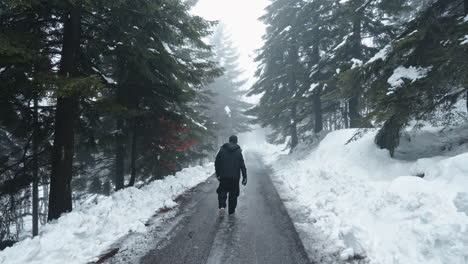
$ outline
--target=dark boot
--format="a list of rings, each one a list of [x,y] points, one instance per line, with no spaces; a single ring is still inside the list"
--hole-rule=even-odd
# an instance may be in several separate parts
[[[238,196],[235,193],[231,192],[229,194],[229,202],[228,200],[229,206],[228,211],[230,215],[235,213],[235,211],[237,204],[237,200]]]

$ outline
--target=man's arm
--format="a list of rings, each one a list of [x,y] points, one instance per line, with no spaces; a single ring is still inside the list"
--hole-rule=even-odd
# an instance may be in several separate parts
[[[240,167],[242,174],[243,181],[242,181],[244,185],[245,185],[247,181],[247,172],[244,160],[242,153],[241,151],[240,156]],[[245,181],[245,184],[244,183]]]
[[[221,150],[219,150],[216,156],[215,161],[215,170],[216,176],[219,180],[220,176],[220,168],[219,168],[221,160]]]

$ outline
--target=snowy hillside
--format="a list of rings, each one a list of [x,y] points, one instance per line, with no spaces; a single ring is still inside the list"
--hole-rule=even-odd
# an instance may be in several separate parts
[[[468,142],[468,128],[454,130],[406,132],[396,153],[397,159],[392,159],[386,150],[379,150],[374,143],[375,132],[369,132],[359,139],[346,144],[356,131],[351,129],[329,133],[318,145],[305,150],[300,150],[289,156],[281,155],[275,161],[271,153],[264,157],[271,162],[274,173],[274,181],[299,232],[310,255],[321,263],[336,263],[337,257],[343,261],[363,259],[362,263],[396,264],[437,263],[457,264],[468,263],[468,153],[466,149]]]
[[[157,180],[140,189],[132,187],[115,193],[109,197],[105,197],[93,203],[84,205],[50,223],[43,228],[39,236],[33,239],[29,238],[18,243],[12,247],[0,252],[0,264],[33,263],[41,264],[46,263],[50,264],[57,263],[87,263],[91,261],[96,261],[98,256],[104,252],[114,242],[130,232],[145,232],[145,224],[160,208],[171,208],[177,205],[173,200],[187,190],[206,180],[213,172],[213,164],[209,164],[203,167],[194,167],[185,169],[173,176],[169,176],[162,180]]]

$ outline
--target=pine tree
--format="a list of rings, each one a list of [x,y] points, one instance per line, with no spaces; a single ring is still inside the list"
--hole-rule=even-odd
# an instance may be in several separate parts
[[[135,184],[137,169],[136,159],[141,159],[140,170],[150,168],[151,174],[157,169],[158,160],[153,159],[158,156],[153,149],[151,157],[147,159],[142,157],[143,153],[148,153],[148,146],[154,146],[165,135],[157,133],[159,124],[158,120],[172,116],[179,122],[190,124],[190,120],[183,120],[178,116],[188,113],[181,113],[200,87],[219,72],[214,63],[199,56],[202,52],[209,52],[209,47],[200,40],[209,33],[208,28],[211,24],[198,17],[188,15],[188,7],[179,2],[172,2],[161,5],[154,5],[149,1],[142,1],[140,12],[135,12],[134,2],[126,1],[115,5],[106,17],[117,22],[102,29],[103,32],[109,32],[106,37],[110,47],[107,53],[109,60],[103,60],[102,65],[98,66],[100,72],[115,79],[115,92],[112,96],[115,104],[111,108],[111,115],[117,119],[116,148],[116,176],[115,181],[117,190],[124,187],[124,176],[128,170],[124,167],[129,163],[130,171],[130,186]],[[140,13],[145,13],[149,17],[142,17]],[[174,33],[173,28],[179,29]]]
[[[11,144],[2,145],[8,147],[4,150],[8,157],[1,164],[0,199],[3,199],[6,195],[21,196],[22,190],[32,183],[32,199],[33,235],[37,235],[38,229],[39,211],[38,186],[41,182],[42,175],[39,171],[49,153],[47,140],[50,133],[48,108],[40,105],[39,100],[43,97],[46,90],[51,88],[52,82],[50,73],[52,66],[49,56],[54,53],[54,48],[47,44],[47,28],[54,22],[50,20],[46,3],[29,3],[8,1],[2,3],[0,17],[0,27],[2,31],[0,35],[0,100],[1,104],[0,131],[8,131],[13,140],[8,140]],[[18,197],[17,201],[28,197],[28,192],[24,192],[26,197]],[[20,150],[22,154],[18,155]]]
[[[402,2],[388,4],[393,1],[381,0],[351,0],[346,2],[337,4],[333,9],[330,21],[334,21],[333,29],[329,32],[334,43],[323,58],[321,63],[324,67],[335,65],[335,69],[329,69],[333,75],[330,79],[333,85],[328,85],[327,94],[338,94],[338,99],[342,98],[346,100],[346,120],[349,120],[349,127],[353,128],[367,126],[363,123],[361,110],[364,106],[361,87],[354,77],[349,77],[353,69],[361,65],[365,61],[369,59],[382,47],[394,37],[396,29],[396,24],[392,19],[404,6]],[[335,88],[342,89],[336,93]],[[332,80],[335,78],[340,78],[335,81]]]
[[[327,65],[321,64],[322,57],[333,43],[333,33],[336,29],[333,28],[334,22],[331,20],[334,8],[338,5],[337,1],[323,0],[316,0],[314,1],[303,1],[298,15],[299,21],[296,25],[301,33],[300,38],[302,59],[305,63],[306,70],[308,77],[305,82],[304,88],[308,90],[301,95],[306,99],[302,106],[304,114],[310,115],[313,122],[313,132],[318,133],[323,130],[324,114],[324,108],[330,102],[323,102],[323,90],[330,84],[328,81],[334,73]],[[305,129],[311,129],[306,124]]]
[[[211,39],[211,44],[213,47],[214,56],[213,60],[218,62],[220,66],[224,69],[223,75],[215,79],[213,83],[209,84],[206,88],[212,95],[212,103],[205,111],[209,118],[218,124],[217,133],[217,143],[222,144],[231,135],[250,131],[249,124],[250,119],[243,114],[251,105],[243,101],[246,91],[242,89],[246,82],[242,77],[243,73],[240,69],[238,61],[239,57],[238,53],[232,42],[226,32],[225,26],[219,23]]]
[[[464,96],[466,83],[468,79],[466,62],[467,60],[466,45],[461,45],[461,40],[468,31],[467,24],[459,22],[464,15],[462,1],[451,1],[439,0],[431,5],[405,26],[405,30],[381,52],[384,56],[365,65],[359,71],[365,87],[367,96],[373,104],[373,110],[367,118],[375,121],[379,124],[384,123],[376,138],[376,143],[382,148],[388,149],[392,155],[399,142],[400,132],[410,121],[433,120],[435,111],[450,113],[454,103]],[[404,75],[409,71],[413,72],[414,77]]]
[[[298,124],[302,119],[298,112],[298,103],[301,99],[306,70],[299,57],[298,28],[296,25],[298,18],[297,14],[300,9],[299,1],[293,1],[279,0],[271,3],[266,9],[267,13],[260,19],[267,24],[267,30],[264,37],[265,43],[256,59],[260,66],[255,74],[258,80],[253,86],[248,95],[257,95],[262,94],[259,104],[247,112],[257,117],[257,122],[263,127],[270,126],[273,131],[269,138],[270,142],[277,143],[282,143],[289,139],[288,145],[293,149],[296,147],[299,141],[298,130]]]
[[[58,97],[55,115],[55,126],[50,183],[49,206],[48,221],[59,218],[61,214],[72,210],[72,192],[71,188],[72,170],[74,151],[75,124],[77,116],[78,106],[78,99],[76,95],[72,94]],[[62,51],[60,63],[59,75],[67,78],[80,76],[78,57],[81,42],[82,4],[81,0],[76,2],[65,7],[61,16],[64,20],[62,47]]]
[[[103,191],[108,194],[111,186],[108,178],[115,175],[111,169],[112,158],[116,156],[115,149],[114,125],[121,119],[125,133],[123,158],[125,167],[129,164],[131,176],[129,186],[136,182],[138,172],[148,172],[148,178],[159,171],[146,170],[158,161],[156,156],[148,150],[167,134],[155,134],[161,117],[167,117],[185,127],[194,126],[189,134],[178,134],[177,138],[200,139],[197,148],[206,148],[209,144],[206,139],[209,133],[203,127],[211,122],[200,113],[193,113],[193,109],[200,107],[190,100],[202,97],[197,93],[220,72],[215,63],[198,54],[210,52],[210,47],[202,41],[210,32],[211,23],[189,13],[188,6],[181,1],[165,1],[158,3],[149,0],[131,1],[31,1],[1,1],[0,24],[0,78],[1,82],[0,103],[0,140],[7,149],[0,152],[0,199],[11,200],[13,204],[19,204],[30,192],[26,191],[33,183],[33,212],[37,215],[37,192],[39,185],[49,181],[41,173],[51,168],[49,220],[56,219],[60,214],[71,210],[72,198],[80,197],[90,182],[103,182]],[[174,156],[179,168],[203,157],[191,148],[178,149]],[[8,221],[18,218],[13,209],[1,208],[11,213],[0,221],[2,240],[10,225]],[[116,100],[119,93],[124,95],[125,100]],[[77,197],[71,197],[72,190],[76,191]],[[54,148],[49,144],[53,138]],[[34,224],[34,234],[38,230]]]

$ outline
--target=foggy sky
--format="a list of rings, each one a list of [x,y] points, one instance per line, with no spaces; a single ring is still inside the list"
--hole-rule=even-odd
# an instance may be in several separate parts
[[[246,77],[250,81],[246,84],[246,88],[249,88],[253,82],[254,73],[256,69],[256,65],[253,60],[255,56],[255,50],[260,48],[262,44],[262,36],[265,30],[265,26],[262,22],[258,21],[259,17],[264,14],[264,9],[268,4],[269,0],[200,0],[192,12],[209,20],[218,20],[225,24],[228,31],[235,46],[239,49],[240,57],[240,66],[245,72]],[[255,100],[251,98],[247,101]]]

